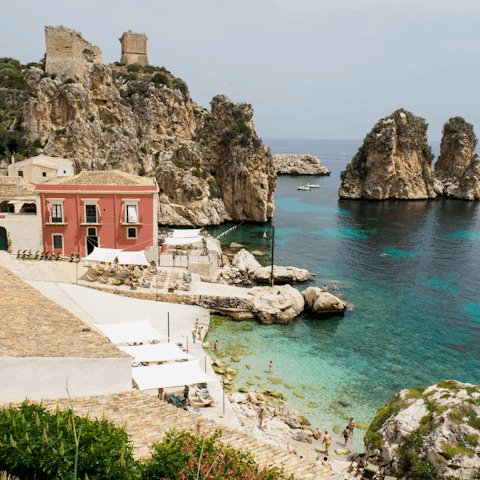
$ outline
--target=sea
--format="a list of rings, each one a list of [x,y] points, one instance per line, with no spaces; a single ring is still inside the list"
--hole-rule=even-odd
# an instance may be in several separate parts
[[[274,153],[315,154],[332,173],[327,177],[279,176],[274,198],[276,207],[273,220],[266,224],[243,224],[220,239],[223,243],[235,242],[269,252],[274,241],[274,264],[304,268],[316,274],[310,281],[294,286],[301,291],[310,286],[320,287],[337,283],[338,291],[349,304],[346,314],[325,319],[314,318],[306,311],[289,325],[263,325],[255,320],[240,322],[214,317],[207,338],[212,343],[218,339],[221,352],[228,355],[222,359],[240,370],[234,383],[257,390],[270,389],[284,393],[288,409],[296,409],[305,415],[315,427],[339,434],[352,416],[359,427],[349,448],[358,451],[363,450],[363,437],[378,408],[388,402],[401,389],[433,384],[446,378],[480,385],[480,203],[443,198],[423,201],[351,201],[339,199],[340,175],[362,143],[357,140],[263,139]],[[308,191],[298,191],[296,186],[317,182],[321,187]],[[232,227],[233,223],[209,229],[216,236]],[[438,158],[440,142],[430,142],[433,151]],[[233,363],[229,358],[238,355],[240,362]],[[274,366],[271,374],[267,365],[271,360]]]

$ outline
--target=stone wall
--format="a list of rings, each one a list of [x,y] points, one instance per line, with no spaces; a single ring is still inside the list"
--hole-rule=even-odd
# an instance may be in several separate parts
[[[121,62],[127,65],[135,63],[138,63],[144,66],[148,65],[147,48],[147,42],[148,38],[145,34],[133,33],[131,30],[124,33],[119,40],[122,46]]]
[[[6,229],[8,237],[12,242],[11,249],[14,253],[19,250],[33,250],[34,252],[38,250],[43,251],[42,238],[42,234],[41,215],[29,214],[14,214],[0,213],[0,227],[4,227]],[[37,212],[39,207],[37,202]]]
[[[66,79],[78,77],[78,79],[84,79],[87,72],[93,64],[102,64],[102,53],[99,48],[87,42],[80,33],[72,29],[61,26],[59,27],[45,26],[46,50],[46,61],[45,70],[50,74],[55,74]]]

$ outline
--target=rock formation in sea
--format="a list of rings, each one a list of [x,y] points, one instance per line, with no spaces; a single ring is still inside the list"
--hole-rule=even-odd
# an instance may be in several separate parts
[[[347,308],[347,304],[336,296],[324,291],[317,287],[309,287],[301,293],[305,301],[305,305],[314,312],[318,314],[344,314]]]
[[[405,199],[424,199],[437,196],[434,191],[431,165],[434,157],[427,143],[427,123],[422,119],[403,109],[399,109],[389,116],[381,119],[364,139],[361,147],[341,175],[342,182],[339,191],[339,197],[346,199],[361,199],[382,200],[390,198]]]
[[[28,155],[41,153],[72,159],[77,173],[83,169],[99,170],[116,169],[156,177],[159,187],[161,223],[168,225],[216,225],[228,220],[248,220],[262,223],[272,218],[274,209],[273,194],[276,184],[276,176],[271,152],[256,134],[252,121],[253,109],[249,103],[234,103],[221,94],[213,98],[210,111],[191,100],[187,84],[162,67],[124,66],[118,63],[109,65],[101,64],[101,50],[93,46],[89,50],[97,52],[96,61],[89,63],[82,53],[89,44],[74,30],[49,27],[48,34],[67,38],[70,43],[81,42],[78,60],[82,65],[80,70],[69,64],[73,72],[82,72],[67,78],[65,74],[46,70],[45,65],[61,65],[61,52],[57,52],[56,63],[48,62],[50,53],[47,49],[46,59],[19,72],[29,88],[21,103],[21,119],[14,127],[24,143],[29,146]]]
[[[443,133],[440,151],[440,155],[435,165],[434,170],[435,178],[433,186],[437,194],[441,196],[451,197],[469,200],[475,200],[480,198],[480,156],[474,153],[478,140],[471,124],[467,122],[461,117],[452,117],[443,125]]]
[[[280,175],[330,175],[331,173],[327,168],[321,165],[321,160],[316,156],[309,154],[277,154],[273,156],[275,169],[276,173]]]
[[[449,380],[427,387],[414,388],[402,390],[396,394],[388,404],[380,408],[365,437],[365,443],[369,461],[379,465],[383,472],[399,478],[445,479],[447,480],[480,478],[480,386]]]

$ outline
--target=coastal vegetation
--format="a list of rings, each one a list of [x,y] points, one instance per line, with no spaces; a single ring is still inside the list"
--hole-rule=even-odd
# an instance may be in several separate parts
[[[0,464],[5,471],[21,479],[34,478],[41,480],[68,478],[73,475],[76,462],[76,444],[80,445],[78,451],[77,478],[84,480],[103,480],[109,478],[120,480],[144,480],[179,479],[183,480],[235,478],[241,480],[293,480],[293,476],[285,476],[283,472],[275,467],[269,468],[260,467],[254,460],[251,454],[221,443],[222,430],[218,430],[213,436],[204,436],[200,432],[168,431],[162,441],[154,444],[152,455],[146,459],[136,460],[133,455],[133,447],[124,426],[119,428],[104,418],[100,419],[74,415],[73,410],[49,412],[40,404],[31,404],[26,400],[21,406],[4,408],[0,412]]]
[[[478,139],[474,132],[473,125],[465,121],[465,119],[457,116],[449,119],[443,126],[443,133],[449,133],[458,145],[459,145],[464,135],[466,136],[469,142],[473,143],[475,149],[478,143]]]

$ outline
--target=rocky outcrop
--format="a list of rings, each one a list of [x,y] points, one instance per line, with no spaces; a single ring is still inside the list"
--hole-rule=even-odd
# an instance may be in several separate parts
[[[97,170],[115,169],[156,177],[159,187],[161,223],[171,225],[216,225],[228,220],[245,220],[264,222],[272,217],[274,209],[273,194],[276,184],[276,176],[270,151],[256,135],[252,121],[253,107],[246,103],[235,103],[220,94],[211,101],[211,111],[197,105],[190,97],[187,85],[164,68],[145,68],[138,73],[129,72],[124,66],[104,65],[95,61],[88,65],[80,81],[75,78],[65,79],[44,70],[44,62],[30,68],[24,77],[29,89],[24,103],[20,130],[23,140],[38,147],[37,153],[65,157],[74,161],[76,172],[86,169]]]
[[[255,273],[262,266],[255,258],[251,253],[244,249],[243,249],[236,253],[231,262],[234,267],[238,268],[239,271],[249,274],[250,273]]]
[[[273,156],[275,171],[280,175],[329,175],[332,173],[326,167],[322,166],[319,158],[313,155],[307,154],[278,154]]]
[[[273,270],[274,283],[306,282],[314,274],[305,269],[300,269],[292,266],[288,267],[278,266],[274,265]],[[271,267],[267,266],[268,267],[262,267],[255,270],[254,277],[257,282],[270,282],[271,278]]]
[[[380,408],[365,437],[365,443],[370,462],[376,463],[387,474],[393,474],[398,478],[423,478],[451,480],[461,478],[469,479],[478,478],[480,471],[480,387],[450,380],[440,382],[427,388],[423,387],[403,390],[396,394],[390,403]]]
[[[379,121],[365,138],[362,145],[345,170],[341,175],[342,182],[339,191],[339,197],[346,199],[361,199],[382,200],[390,198],[403,199],[420,199],[433,198],[437,196],[433,188],[433,182],[431,164],[434,157],[427,143],[427,125],[424,119],[418,117],[400,108],[391,115]]]
[[[318,314],[343,314],[347,308],[347,304],[337,297],[327,292],[323,292],[319,287],[310,287],[305,290],[302,293],[306,306]]]
[[[254,287],[249,292],[254,295],[253,302],[253,313],[265,324],[279,323],[280,324],[288,324],[303,311],[305,303],[303,298],[300,292],[289,285],[284,285],[277,287]]]
[[[445,196],[469,200],[475,200],[480,198],[480,156],[474,153],[478,140],[474,133],[472,125],[468,123],[461,117],[450,118],[443,126],[443,133],[440,151],[442,151],[435,165],[435,179],[434,188],[437,194]]]

